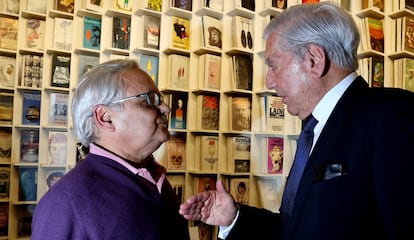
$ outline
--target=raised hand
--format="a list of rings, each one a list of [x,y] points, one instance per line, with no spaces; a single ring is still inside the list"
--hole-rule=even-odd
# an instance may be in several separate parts
[[[199,193],[188,198],[186,202],[182,203],[180,207],[179,212],[185,218],[189,220],[199,220],[205,223],[210,225],[221,226],[226,226],[230,225],[233,221],[236,215],[237,211],[237,205],[231,195],[227,191],[222,184],[221,180],[217,180],[216,187],[217,191],[211,191]]]

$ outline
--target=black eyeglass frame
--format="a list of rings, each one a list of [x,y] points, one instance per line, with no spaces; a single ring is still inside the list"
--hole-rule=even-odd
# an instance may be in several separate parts
[[[163,95],[157,92],[153,91],[148,91],[150,92],[142,93],[137,95],[124,98],[110,102],[109,104],[115,104],[120,103],[131,100],[142,98],[144,97],[146,101],[146,103],[150,106],[154,106],[156,107],[162,104],[163,102]]]

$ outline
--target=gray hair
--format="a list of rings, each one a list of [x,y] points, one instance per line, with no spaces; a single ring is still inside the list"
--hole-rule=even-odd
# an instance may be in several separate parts
[[[276,16],[266,27],[263,35],[266,40],[271,33],[276,32],[280,38],[280,48],[293,53],[299,57],[303,57],[309,44],[315,44],[323,47],[330,61],[343,68],[355,70],[358,68],[358,60],[357,51],[360,40],[359,31],[357,26],[351,15],[339,6],[328,2],[323,2],[315,4],[300,4],[292,6],[288,8]]]
[[[100,64],[82,76],[78,85],[74,92],[72,103],[72,114],[73,128],[75,133],[82,145],[87,146],[98,138],[94,131],[93,120],[93,110],[95,106],[100,104],[107,105],[114,100],[125,97],[127,85],[123,73],[133,69],[139,69],[138,63],[134,60],[113,60]]]

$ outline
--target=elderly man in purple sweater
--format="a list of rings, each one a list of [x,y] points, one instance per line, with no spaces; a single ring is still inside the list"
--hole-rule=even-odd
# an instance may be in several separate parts
[[[153,81],[133,60],[113,60],[97,66],[83,76],[74,94],[72,104],[73,129],[82,144],[89,147],[90,151],[86,158],[82,160],[44,195],[36,207],[32,224],[32,240],[43,239],[88,239],[92,240],[113,239],[159,240],[166,239],[189,239],[187,220],[178,214],[179,201],[166,176],[166,170],[154,160],[153,153],[161,144],[169,139],[167,115],[170,111]]]

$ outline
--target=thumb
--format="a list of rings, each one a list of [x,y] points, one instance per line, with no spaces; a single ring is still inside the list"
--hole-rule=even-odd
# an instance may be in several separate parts
[[[218,179],[216,182],[216,188],[217,192],[222,193],[227,192],[227,191],[223,184],[221,179]]]

